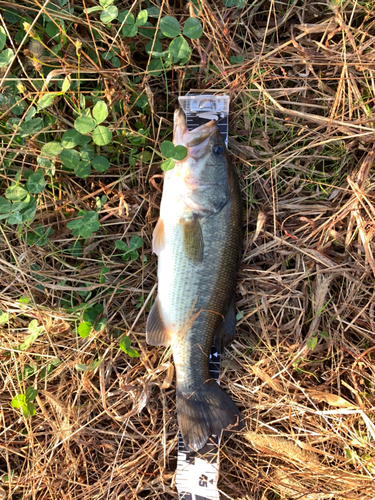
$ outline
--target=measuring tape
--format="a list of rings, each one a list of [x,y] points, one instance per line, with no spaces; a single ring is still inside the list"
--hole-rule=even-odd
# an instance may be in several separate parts
[[[185,448],[181,434],[179,432],[176,480],[176,485],[180,500],[220,500],[219,492],[217,487],[219,472],[219,454],[220,436],[211,436],[208,443],[202,449],[197,452]],[[187,128],[191,130],[213,119],[218,120],[218,129],[228,147],[228,130],[229,96],[225,95],[214,95],[206,94],[189,94],[179,98],[179,102],[186,116]],[[209,360],[209,370],[212,377],[218,381],[220,374],[220,365],[221,353],[212,345]]]
[[[179,432],[178,445],[177,470],[176,475],[176,484],[180,500],[220,500],[217,488],[219,469],[219,450],[220,438],[217,436],[212,436],[207,444],[198,452],[189,450],[185,448],[181,434]],[[209,370],[212,377],[218,380],[220,373],[220,352],[212,345],[209,360]]]

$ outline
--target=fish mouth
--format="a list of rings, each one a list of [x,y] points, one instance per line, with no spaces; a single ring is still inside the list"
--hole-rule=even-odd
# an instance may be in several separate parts
[[[190,131],[188,130],[184,113],[181,109],[177,109],[174,114],[174,129],[173,142],[175,146],[182,145],[188,148],[189,156],[198,157],[205,155],[210,148],[210,138],[215,134],[219,134],[216,120],[212,120]]]

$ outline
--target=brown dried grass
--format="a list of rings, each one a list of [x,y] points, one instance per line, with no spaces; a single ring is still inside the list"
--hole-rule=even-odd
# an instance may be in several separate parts
[[[241,312],[236,339],[223,357],[222,385],[242,410],[247,422],[247,431],[222,440],[219,488],[227,498],[266,499],[373,499],[375,467],[374,274],[374,119],[375,79],[373,2],[288,2],[284,0],[252,2],[240,13],[235,9],[223,9],[218,2],[203,2],[204,38],[194,43],[200,52],[196,80],[188,79],[182,67],[170,72],[169,91],[175,99],[180,91],[191,88],[226,90],[232,97],[229,149],[239,174],[246,211],[244,250],[238,281],[237,309]],[[1,427],[0,456],[2,473],[14,474],[2,487],[3,498],[83,500],[89,499],[178,498],[174,484],[178,433],[171,353],[145,345],[146,302],[136,309],[138,298],[155,296],[156,262],[150,244],[160,198],[158,166],[138,163],[136,169],[121,168],[82,183],[58,173],[59,196],[47,195],[37,213],[37,222],[54,227],[53,250],[27,246],[12,227],[3,227],[0,234],[1,308],[10,312],[12,321],[1,330]],[[105,303],[106,329],[83,340],[72,331],[78,316],[61,308],[62,300],[68,296],[79,302],[79,293],[89,289],[94,293],[91,303]],[[65,220],[78,209],[90,210],[103,193],[109,198],[99,215],[104,229],[85,242],[83,257],[64,256],[63,250],[74,242]],[[160,79],[143,79],[156,104],[150,119],[152,141],[158,144],[161,118],[171,121],[173,104],[164,115],[165,89]],[[144,239],[143,260],[125,262],[114,256],[114,241],[138,234]],[[38,390],[36,415],[27,420],[9,404],[13,397],[34,383]],[[27,352],[16,348],[24,340],[30,319],[37,319],[45,331]],[[98,72],[104,87],[121,92],[124,75],[117,71]],[[119,350],[116,335],[127,333],[141,357],[131,359]],[[18,381],[26,365],[37,365],[37,373],[25,381]],[[45,379],[39,375],[54,357],[61,362]],[[88,364],[101,358],[98,369],[78,372],[77,364]],[[245,55],[244,63],[229,65],[228,55]],[[101,265],[109,266],[105,286],[99,282]],[[87,22],[81,17],[76,36],[81,37]],[[22,161],[34,166],[32,150]],[[33,299],[27,304],[19,304],[20,294]],[[140,62],[139,76],[146,77]],[[36,273],[30,265],[40,265]]]

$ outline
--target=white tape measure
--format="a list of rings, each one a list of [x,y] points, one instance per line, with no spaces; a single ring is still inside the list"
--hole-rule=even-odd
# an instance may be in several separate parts
[[[185,448],[181,434],[179,432],[176,480],[176,485],[180,500],[220,500],[219,492],[217,487],[219,472],[219,453],[220,437],[213,435],[203,449],[196,452]],[[218,127],[227,147],[228,145],[228,130],[229,96],[225,95],[216,95],[206,94],[189,94],[179,98],[179,102],[186,115],[187,128],[191,130],[213,119],[218,120]],[[209,360],[209,371],[214,379],[219,380],[221,353],[212,345]]]
[[[180,500],[218,500],[220,499],[217,487],[219,471],[219,450],[220,438],[216,436],[212,436],[207,444],[198,452],[192,451],[185,448],[181,434],[179,432],[178,447],[178,456],[177,463],[176,484]],[[209,361],[209,370],[213,378],[218,379],[220,372],[220,352],[212,345]]]

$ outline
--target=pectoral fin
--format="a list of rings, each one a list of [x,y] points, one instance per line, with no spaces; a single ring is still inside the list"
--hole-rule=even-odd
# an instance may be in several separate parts
[[[158,346],[167,346],[170,344],[170,340],[169,333],[164,324],[162,317],[160,313],[160,307],[158,297],[152,307],[147,320],[146,329],[146,340],[149,345]]]
[[[183,247],[186,257],[192,261],[196,264],[202,263],[203,259],[204,247],[203,236],[201,227],[200,222],[198,218],[195,217],[190,220],[185,220],[182,222],[183,242]]]
[[[165,244],[165,240],[164,223],[163,221],[160,217],[154,229],[153,236],[152,246],[153,252],[157,255],[159,255],[160,251],[164,248]]]
[[[236,327],[235,297],[233,297],[230,303],[226,316],[224,320],[221,324],[215,335],[213,340],[215,347],[222,350],[222,349],[230,344],[233,340],[235,335]]]

